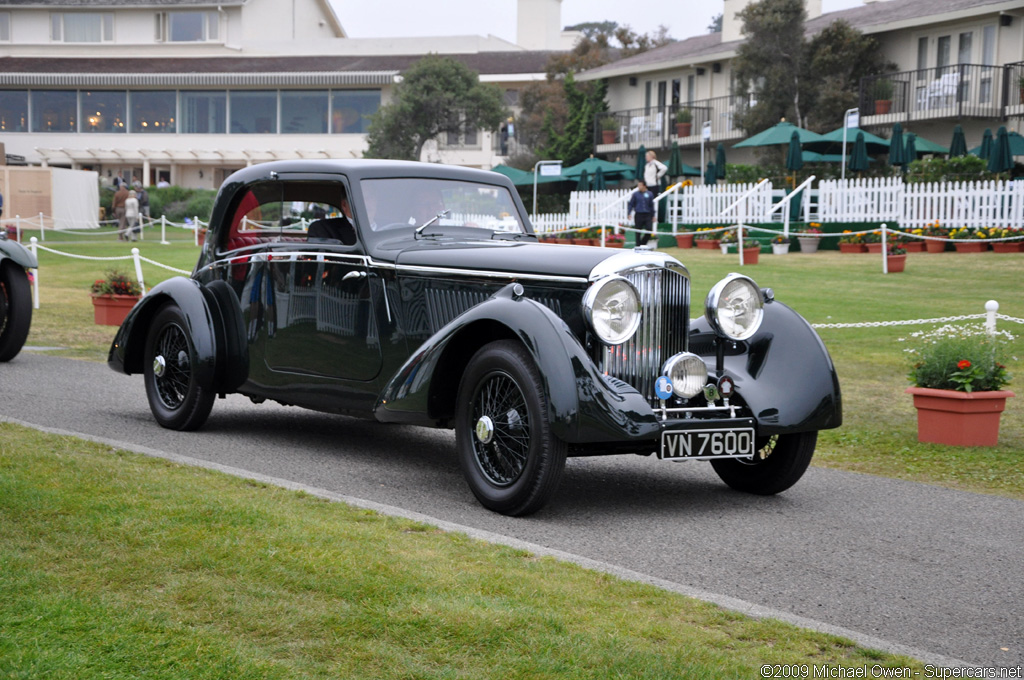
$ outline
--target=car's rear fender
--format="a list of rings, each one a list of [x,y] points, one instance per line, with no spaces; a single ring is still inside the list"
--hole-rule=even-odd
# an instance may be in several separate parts
[[[134,374],[143,372],[146,337],[156,313],[167,303],[178,305],[185,317],[197,357],[196,376],[201,387],[223,393],[237,389],[248,377],[248,347],[245,339],[241,309],[235,294],[224,281],[216,281],[203,285],[186,277],[174,277],[157,285],[131,310],[115,336],[108,357],[108,365],[119,373]]]
[[[38,264],[36,257],[29,249],[17,242],[4,239],[0,239],[0,263],[4,260],[8,259],[26,269],[37,268]]]
[[[445,423],[453,419],[459,383],[468,361],[481,346],[498,339],[515,339],[522,343],[538,366],[548,400],[550,424],[555,435],[566,442],[614,441],[635,437],[640,430],[655,432],[658,426],[651,409],[637,392],[624,384],[613,388],[598,371],[572,331],[557,315],[544,305],[515,293],[515,284],[511,284],[484,302],[472,308],[442,328],[417,350],[387,384],[378,401],[375,411],[376,419],[387,422]]]

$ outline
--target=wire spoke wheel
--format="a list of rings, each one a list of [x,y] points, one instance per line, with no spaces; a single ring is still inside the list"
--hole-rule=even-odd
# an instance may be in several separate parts
[[[194,430],[201,426],[209,416],[216,394],[214,390],[203,387],[200,383],[195,346],[189,334],[187,321],[181,310],[174,304],[168,304],[155,315],[147,337],[144,361],[146,391],[151,411],[159,424],[164,427],[177,430]]]
[[[153,359],[160,364],[160,369],[154,369],[157,392],[164,405],[171,410],[180,407],[188,394],[191,380],[189,350],[184,331],[180,326],[173,324],[163,328],[157,341],[157,350],[159,354]]]
[[[507,486],[515,482],[525,469],[530,449],[529,416],[524,396],[516,382],[504,372],[494,372],[480,385],[473,401],[472,422],[477,424],[473,445],[477,463],[485,476],[496,486]],[[491,423],[485,434],[481,435],[481,423]]]

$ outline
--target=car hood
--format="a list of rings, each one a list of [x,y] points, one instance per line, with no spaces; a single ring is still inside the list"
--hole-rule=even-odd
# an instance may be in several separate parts
[[[451,268],[463,270],[588,278],[595,267],[600,263],[624,251],[620,249],[608,249],[598,247],[501,241],[473,242],[448,242],[425,239],[398,252],[395,262],[400,266]]]

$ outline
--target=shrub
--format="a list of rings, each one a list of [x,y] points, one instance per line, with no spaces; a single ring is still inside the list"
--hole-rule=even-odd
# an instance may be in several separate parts
[[[965,392],[997,390],[1009,383],[1010,377],[1004,364],[1004,343],[1016,339],[1007,331],[997,331],[991,336],[982,324],[965,326],[946,325],[931,331],[912,333],[910,338],[917,346],[906,350],[914,362],[908,378],[917,387],[952,390]]]

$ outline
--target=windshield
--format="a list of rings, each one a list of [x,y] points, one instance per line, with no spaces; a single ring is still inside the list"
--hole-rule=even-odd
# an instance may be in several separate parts
[[[401,227],[419,227],[429,222],[438,227],[452,226],[477,228],[495,232],[527,233],[510,193],[505,187],[455,180],[396,178],[361,180],[361,186],[371,228],[375,231]]]

